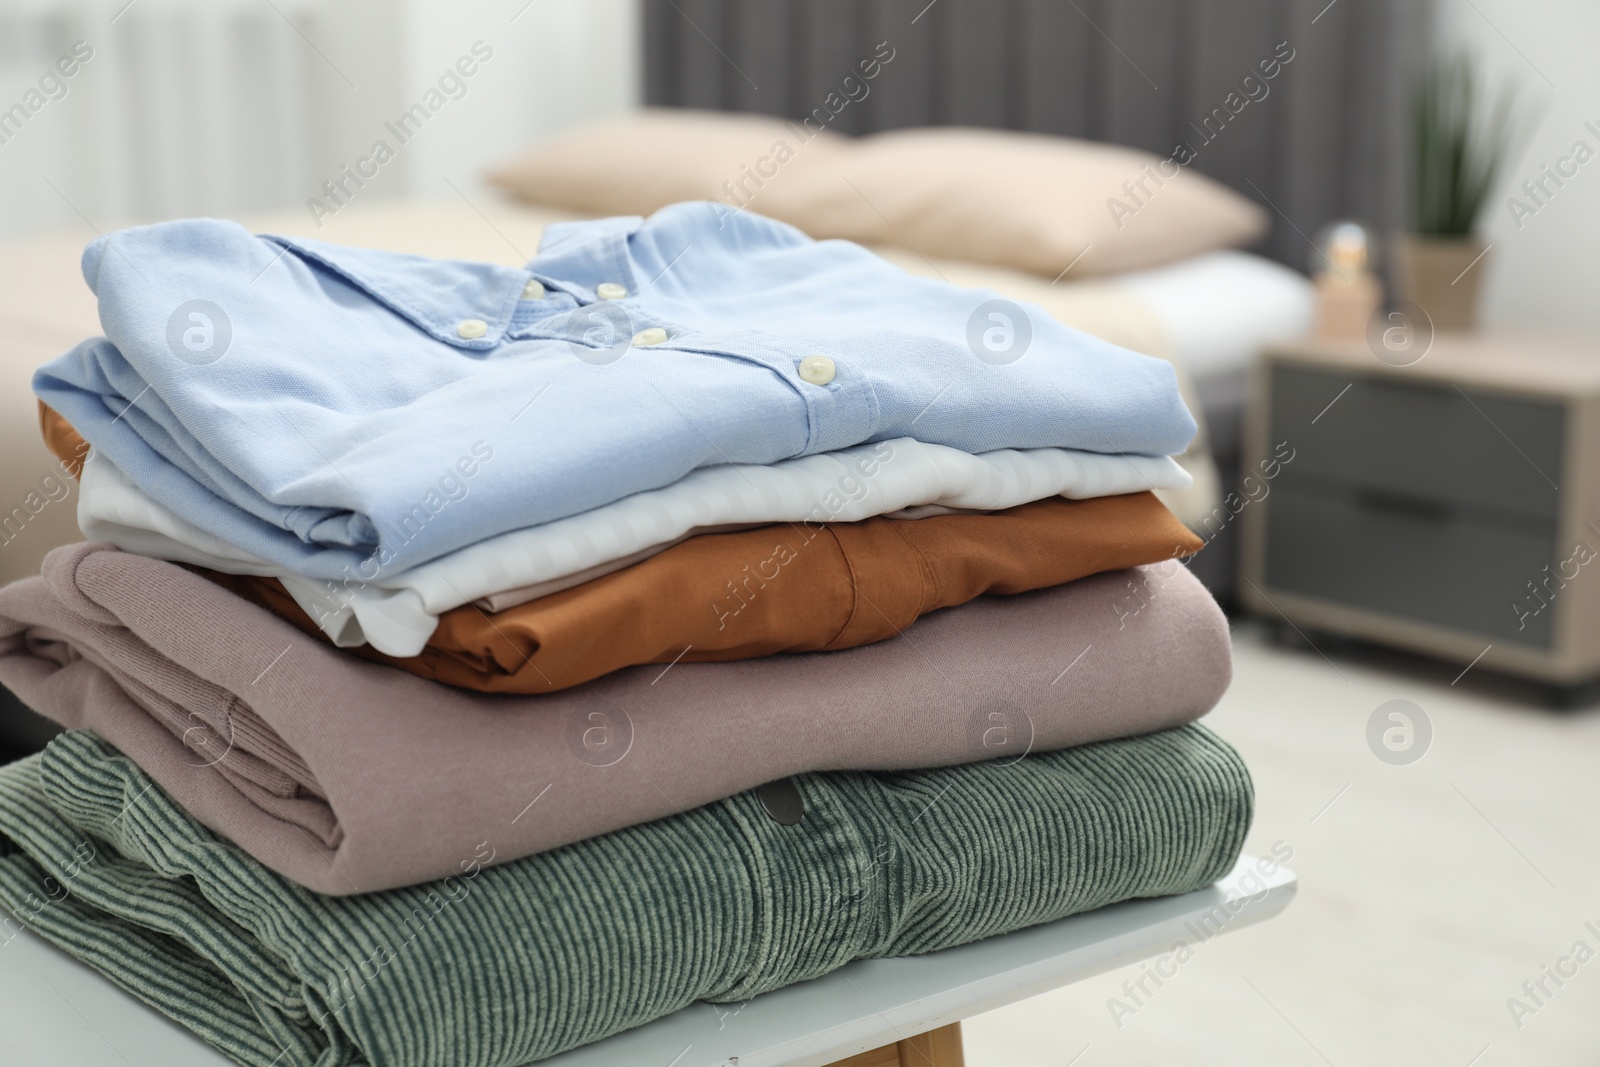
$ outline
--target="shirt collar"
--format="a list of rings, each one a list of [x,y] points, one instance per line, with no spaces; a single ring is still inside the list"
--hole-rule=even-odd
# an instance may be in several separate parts
[[[346,280],[436,339],[463,349],[489,349],[500,343],[530,275],[528,270],[485,263],[449,260],[343,246],[311,239],[262,235]],[[464,337],[461,324],[474,320],[482,321],[485,330],[480,336],[471,328]]]
[[[543,232],[538,253],[527,268],[550,288],[569,293],[584,303],[596,301],[595,287],[608,282],[622,285],[630,296],[638,295],[639,286],[631,268],[627,245],[628,238],[645,222],[641,216],[624,216],[606,219],[550,223]]]

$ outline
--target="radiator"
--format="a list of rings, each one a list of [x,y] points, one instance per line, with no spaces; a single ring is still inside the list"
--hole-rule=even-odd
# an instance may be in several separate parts
[[[108,229],[126,222],[184,215],[222,215],[299,203],[321,182],[318,163],[336,156],[346,140],[338,131],[339,96],[353,92],[316,49],[319,14],[312,4],[292,0],[243,3],[158,0],[8,3],[0,15],[0,238],[66,226]]]

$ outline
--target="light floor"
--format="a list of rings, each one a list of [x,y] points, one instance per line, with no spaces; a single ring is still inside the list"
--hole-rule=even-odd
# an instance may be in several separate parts
[[[1279,841],[1292,848],[1300,893],[1287,912],[1272,921],[1207,942],[1160,988],[1117,1025],[1107,1002],[1142,971],[1136,966],[969,1020],[965,1025],[968,1067],[1101,1067],[1105,1065],[1430,1065],[1470,1067],[1600,1065],[1600,710],[1551,713],[1514,687],[1472,672],[1452,687],[1457,668],[1357,650],[1279,648],[1253,623],[1235,628],[1236,679],[1230,692],[1206,722],[1240,749],[1255,776],[1258,808],[1246,850],[1263,854]],[[1424,758],[1408,766],[1387,765],[1367,747],[1367,721],[1378,706],[1395,698],[1411,700],[1429,716],[1434,734]],[[1564,986],[1543,975],[1567,956]],[[1522,983],[1543,978],[1546,994],[1528,997]],[[1532,1010],[1513,1021],[1512,996]]]

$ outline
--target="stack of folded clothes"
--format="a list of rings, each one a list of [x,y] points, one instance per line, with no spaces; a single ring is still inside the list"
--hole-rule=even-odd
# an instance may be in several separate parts
[[[1251,817],[1251,784],[1237,753],[1195,721],[1218,701],[1232,674],[1225,619],[1178,560],[1200,544],[1153,495],[1188,483],[1173,459],[1195,431],[1168,365],[1102,343],[993,296],[908,276],[861,249],[707,204],[678,204],[655,215],[552,226],[526,269],[433,260],[248,233],[229,223],[191,220],[126,231],[90,244],[82,264],[106,329],[36,375],[46,442],[80,471],[83,543],[52,552],[40,576],[0,589],[0,682],[68,730],[39,755],[0,770],[0,900],[14,917],[246,1064],[524,1064],[662,1016],[697,1000],[736,1001],[867,958],[929,952],[1124,900],[1201,888],[1232,867]],[[1003,325],[1024,338],[1001,357],[978,335]]]

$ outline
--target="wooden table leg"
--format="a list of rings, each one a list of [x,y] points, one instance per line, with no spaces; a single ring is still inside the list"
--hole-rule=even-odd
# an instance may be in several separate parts
[[[964,1067],[964,1056],[960,1026],[957,1022],[901,1041],[862,1053],[834,1063],[829,1067]]]
[[[956,1022],[897,1043],[902,1067],[965,1067],[962,1037],[960,1023]]]

